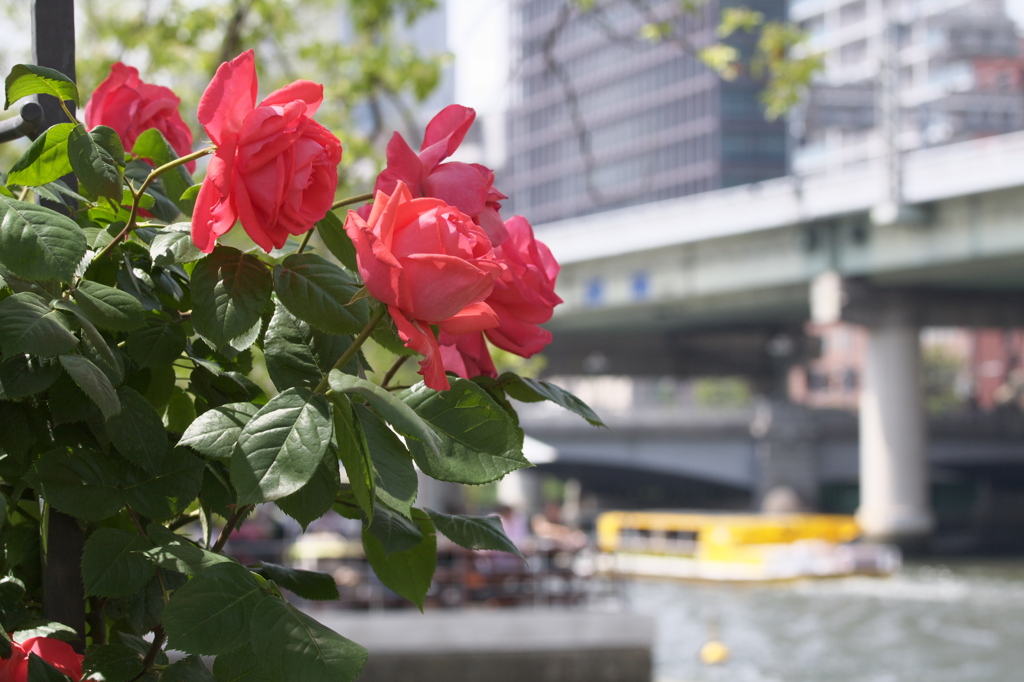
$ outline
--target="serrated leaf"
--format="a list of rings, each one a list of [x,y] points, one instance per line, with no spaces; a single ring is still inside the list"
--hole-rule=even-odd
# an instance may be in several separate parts
[[[259,410],[258,406],[245,402],[227,404],[207,411],[201,415],[186,429],[178,443],[179,446],[186,446],[205,456],[218,459],[230,460],[243,428]]]
[[[356,406],[355,410],[360,422],[372,462],[375,496],[388,506],[411,518],[413,504],[417,496],[418,480],[412,458],[407,448],[392,430],[374,413],[363,406]]]
[[[92,675],[91,679],[100,679],[106,682],[129,682],[137,677],[144,669],[143,655],[134,649],[123,644],[108,644],[90,647],[82,664],[83,672]]]
[[[49,358],[40,358],[22,354],[18,354],[3,360],[0,364],[0,392],[6,399],[15,400],[34,395],[47,389],[57,381],[61,374],[60,364]]]
[[[156,567],[141,553],[153,546],[150,541],[137,533],[111,528],[98,528],[88,537],[82,555],[82,573],[86,596],[123,597],[143,588],[155,573]]]
[[[259,665],[255,653],[249,645],[229,654],[217,656],[213,666],[213,673],[217,682],[278,682],[267,674]]]
[[[338,457],[345,469],[354,496],[366,519],[373,520],[375,489],[376,483],[368,444],[350,401],[347,397],[341,394],[334,394],[330,397],[333,404],[333,415],[335,423],[335,433],[338,449]]]
[[[451,390],[440,392],[426,387],[421,383],[405,392],[402,397],[442,438],[442,452],[437,456],[415,439],[407,443],[417,463],[424,473],[439,480],[470,484],[481,484],[496,480],[510,472],[531,465],[522,454],[523,432],[480,386],[461,378],[451,378]]]
[[[226,556],[205,550],[197,546],[186,538],[158,524],[152,523],[146,528],[153,545],[144,554],[162,568],[177,571],[186,575],[195,576],[211,566],[233,561]]]
[[[94,362],[105,373],[112,384],[120,384],[124,377],[124,366],[118,355],[114,352],[83,310],[73,304],[63,300],[53,301],[53,307],[72,314],[78,319],[81,329],[83,343],[81,353]]]
[[[71,100],[76,104],[80,104],[77,87],[72,79],[56,70],[46,67],[27,64],[16,64],[12,69],[5,82],[6,99],[5,104],[5,109],[22,98],[35,94],[46,94],[55,96],[63,100]]]
[[[130,462],[151,473],[157,472],[169,447],[161,416],[145,397],[130,387],[125,386],[117,390],[121,405],[120,412],[106,419],[106,429],[111,441],[121,455]]]
[[[238,504],[248,504],[275,500],[295,492],[309,481],[323,457],[330,443],[333,427],[328,400],[323,395],[315,394],[306,389],[290,389],[269,400],[243,429],[239,437],[239,447],[231,459],[231,479],[238,493]]]
[[[316,223],[317,231],[328,250],[347,268],[353,272],[358,272],[357,260],[355,247],[344,228],[343,222],[334,211],[328,211],[324,218]]]
[[[427,449],[436,454],[440,453],[443,439],[424,420],[419,414],[400,398],[373,383],[350,374],[335,370],[330,373],[329,378],[331,390],[339,393],[360,395],[388,422],[401,434],[416,439]]]
[[[457,544],[468,549],[479,550],[495,550],[511,553],[525,559],[522,553],[505,533],[499,516],[488,516],[484,517],[463,515],[450,515],[428,509],[427,512],[438,531]]]
[[[121,403],[117,393],[107,376],[103,371],[83,356],[77,355],[60,355],[59,359],[62,366],[75,383],[100,409],[105,419],[109,419],[119,413],[121,409]]]
[[[351,345],[351,337],[322,332],[294,317],[283,305],[277,304],[264,338],[263,347],[268,373],[278,390],[299,387],[313,388],[317,386]],[[358,361],[354,358],[346,367],[351,371],[358,371]]]
[[[504,373],[498,379],[498,384],[502,385],[504,389],[510,397],[523,402],[537,402],[548,400],[582,417],[591,424],[597,426],[606,426],[597,414],[581,400],[569,392],[552,383],[540,380],[521,377],[512,373]]]
[[[368,530],[363,531],[363,544],[367,559],[377,576],[385,586],[414,603],[422,610],[424,600],[431,583],[437,560],[436,535],[430,519],[421,511],[417,509],[414,513],[414,519],[423,537],[420,543],[407,550],[388,553],[377,537]],[[374,520],[382,515],[378,512]]]
[[[72,171],[71,163],[68,157],[68,139],[76,124],[62,123],[49,128],[41,134],[11,168],[6,182],[26,186],[35,187],[53,182]]]
[[[214,676],[199,655],[193,655],[177,661],[164,670],[159,682],[215,682]]]
[[[192,273],[193,324],[196,331],[219,347],[251,329],[259,320],[271,297],[273,286],[273,277],[262,262],[233,248],[218,246],[213,253],[198,261]]]
[[[260,562],[256,572],[268,580],[272,580],[281,587],[288,590],[305,599],[322,601],[339,599],[339,595],[336,582],[331,574],[290,568],[266,562]]]
[[[328,680],[340,682],[353,682],[362,671],[368,655],[366,649],[334,632],[281,599],[267,597],[258,604],[252,617],[251,631],[252,645],[261,668],[276,682],[308,682],[314,680]]]
[[[275,501],[280,510],[298,522],[305,529],[315,520],[320,518],[329,511],[335,501],[341,486],[339,463],[334,453],[328,448],[322,461],[308,482],[297,491]]]
[[[171,595],[164,612],[164,624],[169,647],[193,654],[226,654],[248,644],[250,640],[250,625],[255,607],[266,594],[259,580],[248,570],[234,562],[226,562],[208,567]]]
[[[386,554],[406,551],[415,547],[423,540],[423,534],[417,523],[413,519],[407,518],[398,512],[382,504],[376,504],[373,519],[364,531],[373,536]]]
[[[183,448],[174,448],[168,453],[155,471],[150,473],[139,469],[131,469],[124,483],[125,500],[137,511],[150,519],[167,520],[174,518],[187,508],[198,496],[202,484],[203,470],[203,462]]]
[[[73,451],[55,450],[43,454],[34,466],[42,488],[43,497],[57,509],[77,518],[95,522],[113,516],[124,504],[124,498],[120,489],[127,467],[119,462],[118,458],[106,455],[100,452],[79,450]]]
[[[87,247],[85,236],[77,224],[69,218],[48,208],[0,196],[0,259],[7,268],[20,277],[30,280],[57,280],[71,282],[86,253]]]
[[[9,659],[13,653],[12,642],[7,632],[2,628],[0,628],[0,658]]]
[[[185,350],[187,342],[187,337],[181,326],[170,321],[158,318],[150,318],[145,322],[146,326],[130,333],[126,340],[124,351],[142,367],[154,367],[171,363],[180,356]]]
[[[73,294],[77,304],[96,326],[111,331],[133,331],[146,323],[145,310],[135,297],[124,291],[90,281],[83,280]]]
[[[30,652],[28,656],[27,675],[27,682],[75,682],[53,665],[41,657],[34,653]]]
[[[44,298],[32,292],[21,292],[0,300],[0,345],[4,356],[10,357],[19,354],[30,354],[47,357],[52,357],[71,351],[79,341],[71,332],[67,324],[59,313],[55,312]]]
[[[293,315],[324,332],[336,334],[358,334],[366,325],[369,320],[369,308],[364,300],[348,305],[354,295],[361,287],[348,272],[314,254],[294,254],[286,257],[283,262],[274,269],[274,287],[280,301]]]
[[[200,260],[205,254],[195,246],[191,236],[191,227],[189,223],[175,223],[162,228],[155,236],[149,247],[150,254],[155,265],[162,266],[173,264],[188,263]]]
[[[124,149],[119,137],[114,130],[106,126],[98,126],[88,133],[82,125],[78,125],[72,131],[68,140],[68,151],[70,162],[82,188],[89,194],[96,197],[104,197],[117,201],[122,198],[122,180],[121,169],[124,165]]]

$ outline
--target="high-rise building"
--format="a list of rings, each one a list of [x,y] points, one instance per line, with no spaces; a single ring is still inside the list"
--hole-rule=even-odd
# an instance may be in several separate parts
[[[713,43],[722,7],[734,4],[760,10],[769,20],[785,18],[786,0],[709,0],[692,12],[681,12],[679,0],[597,0],[589,12],[574,11],[566,0],[512,0],[512,97],[508,117],[507,164],[496,185],[510,197],[506,212],[527,215],[535,225],[608,209],[754,182],[786,174],[786,132],[783,122],[766,120],[758,97],[763,84],[747,75],[726,82],[694,57],[693,49]],[[642,30],[665,21],[674,22],[678,39],[642,40]],[[755,37],[744,33],[735,37],[740,50],[750,51]]]
[[[791,116],[797,141],[792,160],[795,172],[811,172],[843,167],[885,155],[890,145],[902,151],[1024,129],[1024,65],[1017,29],[1008,16],[1003,0],[792,0],[789,16],[810,34],[809,49],[824,55],[824,66],[804,105]]]

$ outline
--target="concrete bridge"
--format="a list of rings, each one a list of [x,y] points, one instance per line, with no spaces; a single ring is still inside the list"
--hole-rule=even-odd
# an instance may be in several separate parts
[[[927,432],[920,388],[919,328],[928,325],[973,326],[1024,326],[1024,132],[908,153],[902,160],[900,202],[893,202],[891,163],[881,161],[835,174],[778,180],[598,214],[536,227],[563,266],[558,288],[565,301],[550,324],[556,339],[547,352],[551,373],[645,375],[745,374],[760,380],[767,395],[788,366],[812,351],[801,333],[807,320],[855,322],[868,328],[868,344],[858,430],[862,525],[875,537],[900,539],[928,534],[935,524],[930,510]],[[794,459],[781,442],[775,449],[779,460]]]

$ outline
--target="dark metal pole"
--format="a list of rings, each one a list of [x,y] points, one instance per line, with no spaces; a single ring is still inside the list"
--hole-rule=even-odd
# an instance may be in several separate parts
[[[47,549],[43,568],[44,612],[46,617],[74,628],[80,638],[74,645],[77,650],[84,651],[85,641],[85,612],[84,589],[81,573],[82,552],[85,538],[83,529],[77,520],[51,508],[47,530]],[[76,80],[74,0],[32,0],[33,59],[37,65],[54,69]],[[40,95],[39,102],[43,109],[43,128],[67,121],[56,97]],[[67,104],[74,114],[73,103]]]

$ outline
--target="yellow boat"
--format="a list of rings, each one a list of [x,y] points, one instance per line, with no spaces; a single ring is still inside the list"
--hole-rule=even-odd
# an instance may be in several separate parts
[[[861,534],[853,516],[821,514],[745,514],[698,512],[642,512],[612,511],[600,514],[597,519],[597,540],[599,552],[596,567],[599,574],[724,581],[768,581],[861,574],[886,575],[897,571],[902,563],[899,549],[890,545],[853,543]]]

